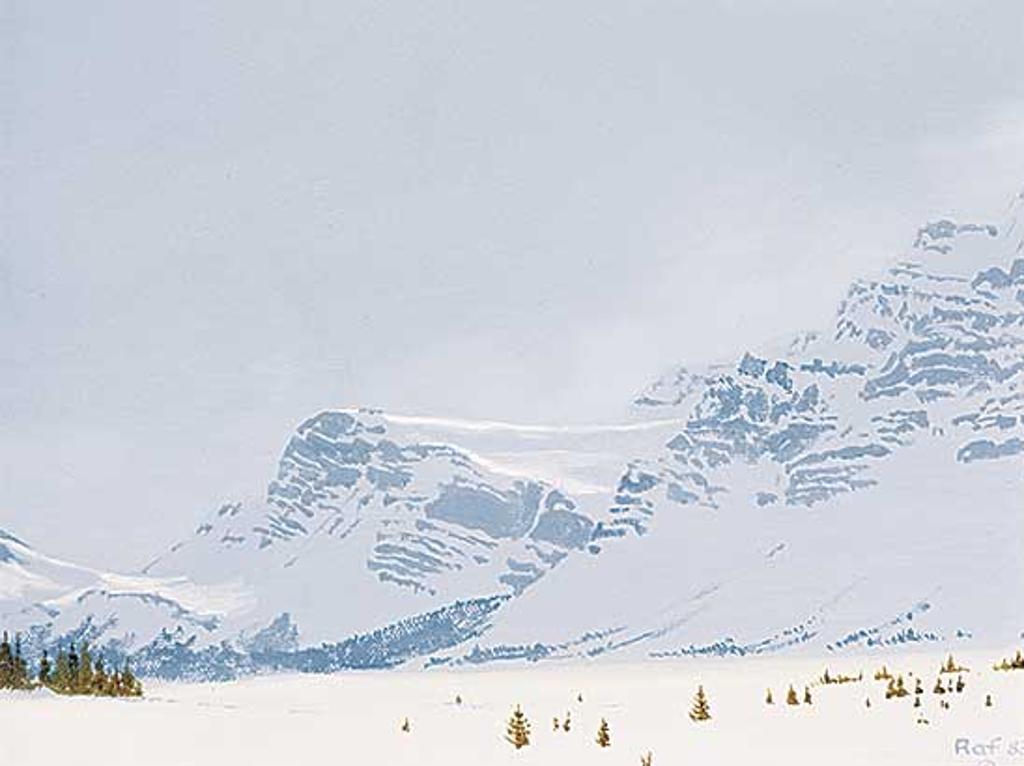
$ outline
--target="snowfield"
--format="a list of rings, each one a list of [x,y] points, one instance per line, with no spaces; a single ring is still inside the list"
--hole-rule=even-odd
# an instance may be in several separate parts
[[[999,766],[1024,763],[1024,671],[994,672],[991,664],[1014,650],[956,653],[956,659],[968,668],[964,693],[939,696],[932,692],[944,654],[877,653],[827,658],[721,658],[635,664],[545,665],[510,669],[263,676],[222,684],[150,683],[145,699],[62,698],[42,692],[0,694],[0,757],[5,764],[90,764],[146,766],[349,764],[476,766],[598,764],[635,766],[648,750],[657,766],[760,764],[856,766],[969,764]],[[914,695],[885,701],[883,683],[872,679],[881,664],[905,676],[910,691],[919,676],[925,689],[920,710],[913,707]],[[505,723],[516,704],[521,704],[532,725],[531,745],[517,751],[503,739]],[[698,683],[708,692],[712,720],[694,724],[687,715]],[[817,682],[827,664],[832,674],[865,675],[862,682],[825,686]],[[791,707],[784,703],[790,682],[801,694],[809,684],[814,704]],[[601,718],[609,722],[612,747],[599,749],[594,737]],[[571,731],[552,731],[553,716],[562,721],[568,711]],[[767,688],[773,690],[774,706],[764,704]],[[410,732],[401,732],[403,718],[409,718]],[[950,700],[950,710],[940,709],[940,699]],[[993,707],[984,707],[985,695],[992,695]]]

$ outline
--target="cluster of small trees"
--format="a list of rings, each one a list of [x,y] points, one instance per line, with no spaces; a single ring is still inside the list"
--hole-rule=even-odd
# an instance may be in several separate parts
[[[954,659],[953,655],[949,654],[946,661],[940,669],[940,673],[947,674],[956,674],[966,672],[970,672],[968,668],[959,665]]]
[[[993,669],[999,671],[1020,670],[1024,670],[1024,655],[1019,649],[1012,660],[1002,659],[1001,662],[993,666]]]
[[[45,649],[40,661],[36,679],[31,679],[27,661],[23,658],[20,636],[16,636],[12,647],[8,634],[4,631],[0,647],[0,688],[17,689],[30,689],[43,686],[59,694],[123,697],[138,697],[142,695],[142,686],[126,662],[121,670],[108,671],[101,656],[94,661],[87,644],[83,644],[80,652],[71,644],[67,653],[61,648],[52,662]]]
[[[953,692],[960,693],[965,689],[965,683],[962,676],[958,675],[955,685],[951,678],[944,687],[941,678],[937,678],[935,685],[932,692],[939,695]]]
[[[786,705],[795,706],[801,704],[800,697],[791,683],[787,689],[786,700]],[[803,704],[812,706],[813,702],[809,687],[805,687],[803,698]],[[768,705],[774,705],[774,699],[770,688],[768,688],[764,703]]]
[[[837,676],[833,676],[827,667],[819,680],[823,685],[842,684],[863,681],[863,674],[862,672],[855,676],[850,676],[843,674]]]
[[[11,689],[26,689],[31,688],[32,684],[29,678],[27,663],[22,656],[20,636],[16,636],[13,648],[5,631],[0,644],[0,688]]]
[[[963,674],[971,671],[956,662],[950,654],[942,664],[933,691],[937,695],[963,692],[965,685]],[[531,725],[521,707],[517,705],[506,723],[504,739],[518,750],[531,744]],[[884,665],[874,673],[875,680],[885,682],[885,699],[908,697],[911,693],[903,674],[893,675]],[[711,720],[710,706],[702,685],[698,687],[688,716],[695,722]],[[790,683],[785,696],[785,703],[791,706],[812,705],[813,701],[809,685],[805,686],[802,697]],[[817,682],[823,685],[841,684],[864,681],[864,672],[859,672],[857,676],[833,675],[827,668]],[[603,749],[612,745],[609,723],[601,717],[595,738],[596,744]],[[1012,660],[1005,659],[993,667],[997,670],[1024,669],[1024,655],[1019,650]],[[914,708],[922,708],[923,681],[911,672],[909,677],[913,682]],[[571,727],[571,715],[567,712],[564,719],[552,718],[553,731],[569,732]],[[653,756],[649,752],[641,756],[641,766],[651,766]],[[765,699],[767,705],[774,705],[773,691],[769,687]],[[985,696],[985,707],[993,707],[991,694]],[[917,723],[928,724],[928,720],[919,711]],[[944,699],[939,701],[940,708],[949,709],[950,704]],[[942,674],[957,674],[956,679],[948,678],[944,681]],[[407,718],[401,729],[408,733],[409,727]],[[869,709],[872,705],[870,697],[864,700]],[[456,697],[457,704],[461,702],[461,697]],[[582,703],[582,694],[576,698]]]
[[[899,698],[909,695],[909,691],[905,687],[905,683],[902,675],[898,675],[896,679],[889,678],[884,698],[889,699],[894,697]]]
[[[518,750],[531,744],[531,724],[521,707],[517,705],[506,722],[504,739]],[[689,713],[691,720],[698,722],[710,720],[711,716],[709,703],[702,686],[699,686]],[[610,727],[606,719],[601,717],[595,738],[596,744],[602,748],[609,748],[612,743]],[[571,727],[571,716],[568,712],[561,721],[556,717],[552,719],[553,731],[569,732]],[[649,752],[640,757],[642,766],[650,766],[653,757]],[[408,718],[402,725],[402,731],[409,732]],[[577,698],[582,702],[582,694]]]
[[[121,670],[108,671],[101,656],[93,661],[88,645],[84,643],[79,653],[72,642],[68,652],[60,648],[52,665],[45,650],[40,663],[38,678],[39,683],[60,694],[126,697],[138,697],[142,695],[142,686],[126,662]]]
[[[506,724],[505,739],[518,750],[530,744],[531,726],[529,720],[518,704]],[[606,720],[601,718],[595,741],[600,747],[605,748],[611,746],[610,727]],[[553,718],[553,730],[569,732],[571,728],[570,715],[568,712],[564,721],[560,723],[557,718]]]

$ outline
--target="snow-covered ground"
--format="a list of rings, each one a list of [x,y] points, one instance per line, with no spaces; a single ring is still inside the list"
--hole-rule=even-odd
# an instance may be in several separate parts
[[[0,760],[5,764],[91,764],[145,766],[340,764],[496,766],[503,764],[637,764],[648,750],[657,766],[764,764],[850,766],[982,764],[993,766],[1024,764],[1024,671],[994,672],[990,665],[1011,650],[957,654],[957,660],[970,668],[963,694],[935,695],[932,690],[943,655],[879,653],[834,659],[788,657],[696,660],[626,665],[603,663],[475,671],[353,673],[315,676],[266,676],[222,684],[151,684],[143,700],[60,698],[41,693],[5,693],[0,700]],[[884,684],[871,678],[882,663],[905,676],[909,690],[919,676],[925,689],[920,710],[913,707],[913,696],[885,701]],[[532,722],[532,744],[518,752],[503,739],[505,722],[517,703]],[[687,715],[698,683],[706,688],[713,718],[696,724]],[[816,681],[827,664],[832,674],[865,675],[862,682],[821,687]],[[791,682],[801,693],[809,684],[814,705],[787,706],[784,693]],[[594,737],[601,717],[609,722],[612,747],[599,749]],[[562,718],[571,713],[571,731],[552,731],[552,718]],[[776,704],[765,705],[766,688],[771,688]],[[410,732],[401,732],[403,718],[409,718]],[[950,710],[940,709],[939,699],[950,700]],[[993,707],[984,706],[985,695],[992,695]]]

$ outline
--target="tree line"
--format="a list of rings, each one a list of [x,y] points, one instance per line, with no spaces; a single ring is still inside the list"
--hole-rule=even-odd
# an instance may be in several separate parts
[[[47,651],[43,652],[35,678],[30,675],[28,663],[23,656],[20,635],[16,635],[13,647],[5,630],[0,645],[0,688],[29,690],[44,687],[58,694],[121,697],[141,697],[143,692],[142,686],[126,661],[121,669],[108,669],[101,656],[94,659],[87,643],[83,643],[79,651],[72,642],[67,652],[61,646],[52,662]]]

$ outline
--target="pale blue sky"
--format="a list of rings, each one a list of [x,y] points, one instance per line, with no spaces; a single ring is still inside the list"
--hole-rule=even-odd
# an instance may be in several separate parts
[[[827,322],[850,276],[883,262],[910,241],[919,222],[945,214],[992,219],[1024,182],[1024,12],[1018,0],[943,2],[539,2],[65,3],[7,0],[3,14],[3,224],[0,242],[0,523],[44,549],[94,563],[131,566],[193,527],[208,508],[266,483],[292,426],[320,408],[364,403],[397,411],[543,422],[614,418],[637,389],[672,364],[731,355],[743,347]]]

